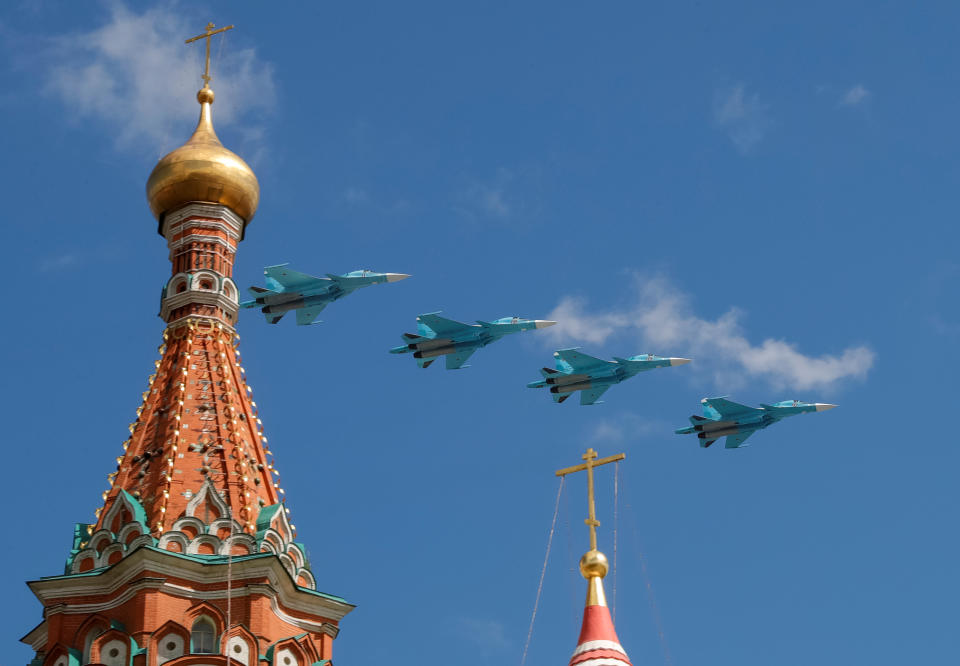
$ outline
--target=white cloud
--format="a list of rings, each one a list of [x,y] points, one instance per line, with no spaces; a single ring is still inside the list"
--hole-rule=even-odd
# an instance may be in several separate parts
[[[592,442],[617,443],[621,442],[625,436],[624,427],[620,424],[606,420],[602,420],[594,425],[588,439]]]
[[[458,633],[481,647],[484,653],[503,652],[513,647],[511,641],[507,638],[504,625],[501,621],[469,618],[460,618],[457,624]]]
[[[344,199],[348,204],[357,205],[369,203],[370,199],[369,194],[362,188],[351,186],[344,191],[343,196]]]
[[[661,421],[651,415],[643,415],[633,412],[625,412],[605,418],[593,424],[587,432],[586,441],[598,444],[609,444],[622,443],[626,441],[654,437],[660,438],[663,433],[670,430],[669,424]]]
[[[453,208],[464,219],[475,222],[520,222],[529,223],[539,218],[541,204],[542,174],[538,166],[513,168],[500,167],[490,178],[472,178],[456,192],[453,198]]]
[[[866,101],[872,96],[872,92],[861,84],[857,84],[845,92],[840,101],[840,106],[855,106]]]
[[[172,148],[186,138],[199,112],[193,97],[201,85],[204,40],[185,46],[185,37],[201,32],[169,7],[150,9],[138,14],[118,2],[111,5],[107,23],[89,32],[60,36],[47,53],[46,92],[57,98],[79,118],[90,118],[105,122],[119,147],[155,150]],[[230,46],[231,31],[215,38],[211,45],[212,86],[216,93],[214,112],[217,128],[240,121],[241,116],[271,110],[275,93],[272,66],[259,60],[254,51]],[[244,139],[257,141],[258,129],[248,118],[244,118]]]
[[[717,94],[714,101],[714,120],[717,125],[726,131],[730,139],[741,153],[746,153],[763,139],[772,124],[768,111],[768,105],[761,102],[758,93],[746,94],[744,83],[740,83]]]
[[[610,338],[621,335],[636,335],[643,347],[652,347],[662,355],[693,356],[695,366],[710,370],[718,384],[731,388],[749,379],[762,379],[777,388],[809,389],[830,387],[845,379],[864,379],[873,364],[875,353],[866,346],[850,346],[838,355],[809,356],[800,352],[795,344],[785,340],[769,338],[758,344],[751,343],[740,325],[740,311],[733,307],[714,320],[699,317],[692,310],[688,296],[663,279],[638,280],[638,299],[631,307],[614,311],[589,312],[585,300],[575,297],[565,297],[548,316],[559,324],[544,331],[555,343],[580,342],[601,344]],[[652,351],[646,348],[637,351]]]
[[[492,218],[503,220],[510,218],[515,210],[515,205],[508,200],[507,190],[515,179],[515,175],[508,169],[500,168],[492,179],[487,182],[475,180],[468,185],[458,196],[458,203],[462,211],[473,217]]]
[[[42,272],[53,272],[67,269],[75,266],[80,262],[80,258],[76,253],[70,252],[48,256],[40,261],[38,269]]]

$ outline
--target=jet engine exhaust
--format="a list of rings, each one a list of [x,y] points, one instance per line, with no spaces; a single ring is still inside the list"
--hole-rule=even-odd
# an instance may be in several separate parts
[[[706,432],[699,432],[697,436],[701,439],[715,439],[729,435],[739,434],[742,431],[736,427],[717,430]]]
[[[579,382],[570,384],[558,385],[550,385],[550,393],[567,393],[582,390],[586,390],[592,388],[592,384],[589,380],[584,382]]]
[[[454,353],[456,349],[455,345],[450,345],[437,348],[426,350],[417,351],[412,355],[416,358],[431,358]]]

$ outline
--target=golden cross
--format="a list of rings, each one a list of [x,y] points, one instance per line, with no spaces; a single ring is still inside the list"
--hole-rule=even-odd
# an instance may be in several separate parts
[[[227,31],[234,28],[234,25],[227,26],[214,31],[214,23],[210,22],[206,27],[206,32],[202,34],[186,40],[185,43],[189,44],[200,39],[206,39],[206,54],[204,74],[202,76],[204,83],[204,87],[209,87],[209,83],[211,79],[209,75],[210,61],[210,40],[213,35]]]
[[[597,550],[596,528],[601,524],[596,518],[594,494],[594,484],[593,471],[595,467],[625,459],[625,452],[597,460],[597,452],[590,447],[582,457],[586,462],[582,464],[556,471],[556,476],[562,477],[571,473],[586,470],[588,479],[588,508],[589,516],[584,523],[590,527],[590,550]]]

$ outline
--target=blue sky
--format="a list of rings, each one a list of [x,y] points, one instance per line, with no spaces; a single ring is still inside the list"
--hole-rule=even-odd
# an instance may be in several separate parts
[[[181,44],[210,21],[238,25],[215,50],[215,124],[223,142],[248,160],[259,176],[263,200],[238,254],[237,282],[259,284],[263,265],[285,262],[314,275],[364,268],[413,274],[405,282],[366,290],[324,311],[319,327],[268,326],[253,312],[240,320],[242,358],[320,588],[357,603],[334,647],[340,665],[520,662],[557,491],[553,470],[576,463],[585,447],[628,454],[620,469],[616,593],[619,637],[636,664],[953,664],[960,653],[956,629],[956,438],[948,426],[956,413],[959,319],[957,304],[960,81],[955,34],[960,12],[952,3],[605,3],[310,3],[268,8],[264,3],[60,3],[8,2],[0,15],[4,54],[0,75],[8,305],[2,354],[11,546],[3,550],[2,625],[10,663],[27,663],[31,651],[15,642],[42,618],[23,581],[60,572],[74,521],[91,521],[162,341],[157,296],[170,271],[165,247],[144,199],[144,183],[156,159],[186,140],[195,123],[200,51]],[[586,544],[584,479],[568,480],[527,664],[564,663],[575,645],[585,586],[574,569]],[[557,327],[505,340],[476,354],[469,369],[452,373],[385,353],[424,311],[469,321],[512,315],[561,320]],[[610,391],[601,406],[554,405],[543,392],[525,389],[558,346],[576,346],[601,357],[649,352],[694,358],[691,365],[648,373]],[[704,396],[725,394],[749,404],[792,398],[840,404],[839,410],[793,419],[755,436],[746,450],[702,449],[675,434]],[[613,556],[612,471],[599,472],[600,547]]]

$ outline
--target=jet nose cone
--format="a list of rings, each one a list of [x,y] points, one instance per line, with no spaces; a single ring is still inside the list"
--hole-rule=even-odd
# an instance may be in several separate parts
[[[691,359],[681,358],[670,358],[670,366],[676,366],[686,364],[691,362]]]
[[[395,282],[403,280],[411,276],[408,274],[390,273],[386,273],[387,282]]]
[[[838,406],[837,405],[825,403],[815,403],[815,407],[817,412],[830,410]]]
[[[555,325],[558,322],[547,320],[536,320],[534,321],[536,329],[544,328]]]

